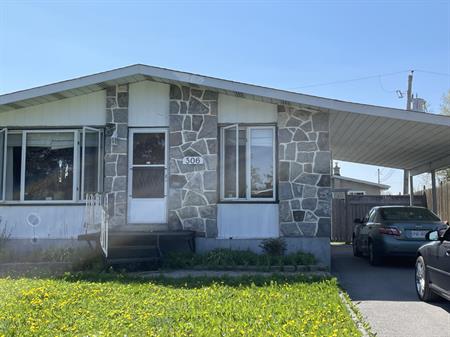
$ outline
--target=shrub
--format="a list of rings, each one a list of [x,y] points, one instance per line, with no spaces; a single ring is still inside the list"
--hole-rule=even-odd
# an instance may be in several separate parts
[[[263,252],[271,256],[280,256],[284,255],[287,249],[287,245],[285,240],[282,238],[270,238],[262,241],[259,247],[262,248]]]
[[[244,251],[225,249],[216,249],[209,252],[201,254],[185,253],[172,253],[163,258],[163,268],[176,269],[186,269],[194,267],[214,268],[240,266],[272,266],[295,265],[311,265],[316,263],[314,256],[308,253],[298,252],[284,256],[282,255],[257,254],[250,251]]]

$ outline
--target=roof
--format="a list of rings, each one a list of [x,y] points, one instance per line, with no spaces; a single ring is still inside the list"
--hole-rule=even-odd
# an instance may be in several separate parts
[[[333,159],[410,170],[414,175],[434,169],[450,166],[450,117],[439,115],[344,101],[314,96],[211,77],[168,69],[138,64],[117,69],[69,80],[6,94],[0,96],[0,112],[35,105],[102,90],[111,85],[149,80],[167,83],[182,83],[196,87],[209,88],[225,94],[277,104],[289,104],[313,111],[330,112],[330,143]]]
[[[380,184],[368,181],[356,179],[354,178],[346,177],[338,175],[333,175],[333,178],[336,179],[363,184],[376,187],[382,189],[382,190],[386,190],[390,188],[391,186],[383,184]]]

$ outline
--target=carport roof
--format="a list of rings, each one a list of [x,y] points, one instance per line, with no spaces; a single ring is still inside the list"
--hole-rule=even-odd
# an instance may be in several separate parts
[[[276,104],[289,104],[313,111],[330,112],[330,142],[333,159],[410,170],[414,175],[450,166],[450,117],[438,115],[343,101],[308,95],[183,72],[138,64],[109,71],[21,91],[0,95],[0,112],[26,107],[102,90],[111,85],[137,82],[145,80],[150,80],[167,83],[182,83],[196,87],[210,88],[225,94],[248,98]]]

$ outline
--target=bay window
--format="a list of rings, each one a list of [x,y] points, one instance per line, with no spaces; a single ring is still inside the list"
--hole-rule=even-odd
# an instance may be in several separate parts
[[[80,130],[10,130],[4,129],[0,131],[0,201],[19,202],[71,202],[85,199],[86,192],[98,192],[101,188],[101,179],[102,159],[101,155],[102,137],[102,131],[90,128],[84,128]]]
[[[275,174],[274,170],[275,164],[275,127],[271,126],[246,126],[236,124],[221,128],[221,200],[228,200],[271,201],[275,200]]]

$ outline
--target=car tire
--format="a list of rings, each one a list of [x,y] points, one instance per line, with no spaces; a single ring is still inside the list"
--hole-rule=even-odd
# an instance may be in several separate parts
[[[416,260],[415,269],[415,276],[416,292],[420,300],[427,302],[430,302],[438,300],[439,296],[432,292],[429,286],[429,278],[424,258],[422,256],[418,256]]]
[[[356,241],[355,238],[356,237],[353,237],[352,244],[353,251],[353,255],[356,257],[361,257],[362,255],[361,251],[360,251]]]
[[[375,250],[372,241],[369,241],[368,248],[369,261],[371,265],[376,266],[380,265],[382,262],[382,258]]]

